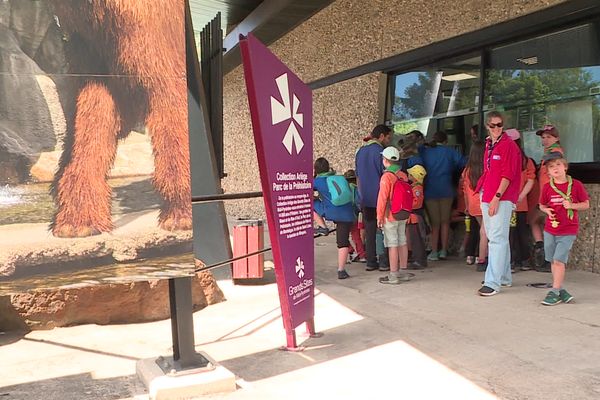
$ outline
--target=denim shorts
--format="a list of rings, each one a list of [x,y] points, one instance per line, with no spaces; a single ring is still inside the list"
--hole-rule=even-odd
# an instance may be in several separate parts
[[[402,246],[407,244],[406,231],[406,227],[407,219],[402,221],[386,221],[383,226],[384,242],[385,247],[395,247]]]
[[[547,262],[558,261],[567,264],[571,248],[577,236],[575,235],[556,236],[544,231],[544,246],[545,258]]]

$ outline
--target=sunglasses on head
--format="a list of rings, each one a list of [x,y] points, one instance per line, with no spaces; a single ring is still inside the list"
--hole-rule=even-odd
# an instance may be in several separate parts
[[[488,127],[492,129],[498,127],[498,128],[502,128],[503,126],[503,122],[501,122],[494,124],[495,123],[490,123],[489,122]]]
[[[544,131],[549,131],[554,129],[554,126],[552,125],[546,125],[541,129]]]

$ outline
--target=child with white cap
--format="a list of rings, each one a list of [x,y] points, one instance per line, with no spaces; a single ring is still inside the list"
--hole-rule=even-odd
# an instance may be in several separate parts
[[[388,248],[389,255],[390,271],[388,275],[380,278],[379,282],[385,284],[398,284],[406,280],[410,279],[408,274],[400,274],[399,268],[406,269],[408,261],[408,249],[406,235],[406,226],[408,215],[406,215],[406,219],[397,220],[391,212],[392,193],[394,192],[394,186],[399,179],[408,182],[408,178],[406,174],[402,172],[399,164],[400,158],[400,154],[397,148],[390,146],[383,150],[382,154],[383,158],[383,165],[385,170],[380,180],[380,185],[377,203],[377,226],[383,230],[385,247]]]

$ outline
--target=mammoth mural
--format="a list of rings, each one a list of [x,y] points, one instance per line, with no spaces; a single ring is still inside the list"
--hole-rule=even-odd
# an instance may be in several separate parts
[[[139,1],[135,0],[50,0],[39,2],[24,0],[10,0],[0,5],[0,68],[12,73],[26,66],[31,76],[47,75],[55,84],[64,117],[65,130],[60,157],[51,187],[56,209],[49,227],[56,237],[83,237],[111,231],[114,227],[111,210],[113,195],[108,179],[120,141],[126,138],[132,130],[144,130],[150,139],[154,164],[152,184],[162,200],[158,220],[159,226],[166,230],[190,230],[191,226],[189,143],[187,121],[187,95],[185,63],[184,0]],[[4,105],[0,104],[0,163],[10,167],[5,175],[21,181],[28,179],[26,169],[34,163],[40,152],[55,145],[54,134],[43,133],[53,126],[33,80],[22,82],[19,87],[5,79],[0,84]],[[12,67],[2,60],[14,59],[15,53],[24,60],[21,65]],[[26,119],[30,125],[19,127],[13,119]],[[15,152],[15,143],[25,143]],[[16,131],[25,131],[15,140]],[[22,91],[28,84],[34,89]],[[15,101],[21,104],[15,111]],[[22,109],[30,104],[31,110]]]
[[[184,16],[182,0],[166,0],[147,2],[132,0],[96,0],[87,2],[58,0],[50,3],[61,29],[68,38],[65,44],[69,70],[75,73],[83,71],[89,74],[78,80],[71,104],[66,109],[67,133],[63,155],[52,189],[58,207],[51,228],[56,236],[86,236],[111,230],[111,190],[106,180],[115,156],[118,140],[126,135],[143,120],[151,137],[155,166],[153,184],[164,200],[159,217],[159,225],[166,230],[191,229],[189,146],[187,124],[187,106],[185,72]],[[97,79],[98,76],[111,76],[115,79]]]
[[[185,0],[1,0],[0,5],[0,292],[48,285],[97,284],[133,276],[151,279],[187,275],[194,260],[193,245],[185,38]]]

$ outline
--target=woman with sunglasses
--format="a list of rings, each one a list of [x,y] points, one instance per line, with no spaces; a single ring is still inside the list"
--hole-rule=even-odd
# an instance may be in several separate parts
[[[521,154],[519,148],[503,131],[503,118],[500,113],[493,111],[488,114],[486,120],[486,126],[489,133],[484,154],[484,171],[476,187],[476,191],[481,193],[481,208],[485,230],[489,241],[488,248],[488,264],[483,285],[477,293],[482,296],[492,296],[498,293],[501,287],[507,287],[512,285],[512,278],[510,264],[511,259],[510,254],[509,237],[510,219],[519,195],[521,174]]]

